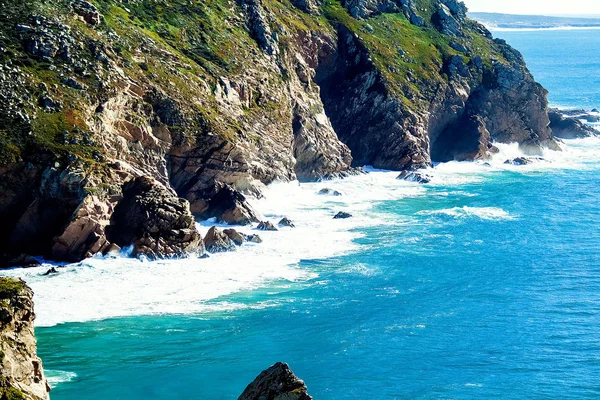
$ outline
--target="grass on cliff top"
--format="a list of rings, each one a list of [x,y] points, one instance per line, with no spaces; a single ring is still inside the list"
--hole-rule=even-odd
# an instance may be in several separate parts
[[[6,277],[0,277],[0,299],[4,300],[5,299],[9,299],[14,297],[21,293],[24,288],[25,288],[25,284],[20,280]]]

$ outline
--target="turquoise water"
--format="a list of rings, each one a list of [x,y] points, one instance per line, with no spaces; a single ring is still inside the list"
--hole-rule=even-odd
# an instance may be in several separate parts
[[[436,169],[433,184],[423,187],[396,181],[392,173],[379,172],[341,182],[293,187],[284,185],[266,195],[284,209],[277,212],[297,220],[298,230],[267,236],[264,245],[240,250],[239,254],[177,264],[134,263],[125,259],[96,260],[74,267],[50,280],[38,276],[39,272],[23,272],[36,291],[39,351],[54,385],[52,399],[235,399],[258,373],[276,361],[287,361],[317,399],[482,398],[599,398],[600,389],[600,143],[592,139],[570,143],[565,154],[549,155],[550,162],[521,168],[503,165],[500,157],[491,165],[452,163]],[[534,74],[549,88],[559,87],[551,101],[569,106],[600,105],[597,92],[599,75],[587,72],[597,53],[589,43],[598,40],[597,31],[498,32],[522,50]],[[326,184],[345,193],[340,199],[323,199],[313,194]],[[351,211],[356,217],[338,224],[325,215],[341,209]],[[546,52],[578,54],[566,67]],[[517,149],[504,145],[501,156],[509,157]],[[285,253],[295,246],[298,254]]]

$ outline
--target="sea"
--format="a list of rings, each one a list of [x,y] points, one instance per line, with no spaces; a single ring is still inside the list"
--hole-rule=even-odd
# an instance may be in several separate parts
[[[259,372],[278,361],[286,362],[305,383],[316,400],[371,399],[597,399],[600,395],[600,138],[565,141],[562,152],[546,151],[543,161],[524,166],[505,165],[503,161],[521,155],[517,145],[499,145],[501,152],[488,163],[447,163],[431,168],[432,182],[426,186],[397,180],[394,172],[366,169],[370,173],[345,179],[314,183],[276,183],[265,189],[264,198],[251,202],[264,218],[275,222],[286,215],[297,227],[261,233],[263,244],[246,244],[233,253],[212,255],[209,259],[159,261],[135,260],[122,256],[93,258],[76,264],[62,265],[57,275],[41,276],[51,266],[3,271],[7,275],[23,277],[35,290],[36,336],[54,400],[121,399],[235,399]],[[534,76],[549,90],[550,104],[566,108],[600,108],[600,30],[494,31],[522,52]],[[339,191],[341,196],[318,195],[323,187]],[[341,210],[354,216],[341,221],[331,218]],[[200,228],[205,232],[214,221],[200,221]]]

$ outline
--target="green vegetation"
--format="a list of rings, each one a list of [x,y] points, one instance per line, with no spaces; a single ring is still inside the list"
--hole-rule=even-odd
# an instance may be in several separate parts
[[[26,396],[19,390],[15,388],[11,387],[10,388],[4,389],[0,389],[0,400],[25,400]]]
[[[3,300],[12,298],[18,295],[25,287],[23,282],[19,280],[11,278],[4,277],[0,277],[0,299]]]

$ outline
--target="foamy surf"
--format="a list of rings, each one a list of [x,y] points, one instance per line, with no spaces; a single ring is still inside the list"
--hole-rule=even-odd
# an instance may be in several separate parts
[[[362,251],[356,240],[361,236],[360,231],[367,227],[406,223],[406,216],[379,211],[377,204],[414,197],[449,196],[472,197],[471,193],[460,189],[466,184],[483,181],[500,172],[510,171],[526,174],[552,169],[600,168],[600,138],[589,138],[566,141],[564,152],[546,152],[542,161],[523,166],[506,165],[505,160],[523,156],[517,145],[499,145],[500,153],[487,162],[452,162],[438,165],[426,172],[433,177],[429,186],[395,179],[399,173],[366,168],[369,173],[344,179],[312,183],[275,183],[267,188],[262,199],[250,201],[261,217],[276,224],[284,216],[292,220],[297,228],[282,228],[277,232],[254,231],[251,227],[235,227],[243,233],[258,233],[264,239],[262,244],[245,244],[235,252],[212,255],[209,259],[190,258],[178,260],[146,261],[128,258],[125,253],[118,257],[97,257],[59,268],[60,275],[41,276],[53,264],[45,264],[38,268],[3,271],[4,275],[21,276],[35,291],[37,326],[51,326],[56,324],[140,315],[167,314],[195,314],[229,312],[242,309],[278,306],[278,297],[274,295],[272,301],[250,304],[222,300],[228,295],[267,287],[274,294],[291,285],[301,285],[317,278],[321,271],[302,266],[301,260],[324,259]],[[425,210],[418,214],[466,220],[475,219],[498,221],[519,218],[491,204],[486,207],[451,207],[440,210]],[[351,213],[353,218],[334,221],[333,216],[340,211]],[[340,192],[341,196],[317,194],[325,187]],[[200,229],[204,234],[215,221],[199,222]]]
[[[500,208],[492,207],[473,207],[465,206],[463,207],[456,207],[438,210],[425,210],[417,213],[420,215],[446,216],[458,219],[477,218],[484,220],[491,220],[495,221],[512,220],[516,218],[508,213],[508,212]]]
[[[45,372],[46,377],[51,388],[54,388],[61,383],[68,382],[72,380],[77,377],[77,374],[73,372],[46,369]]]

